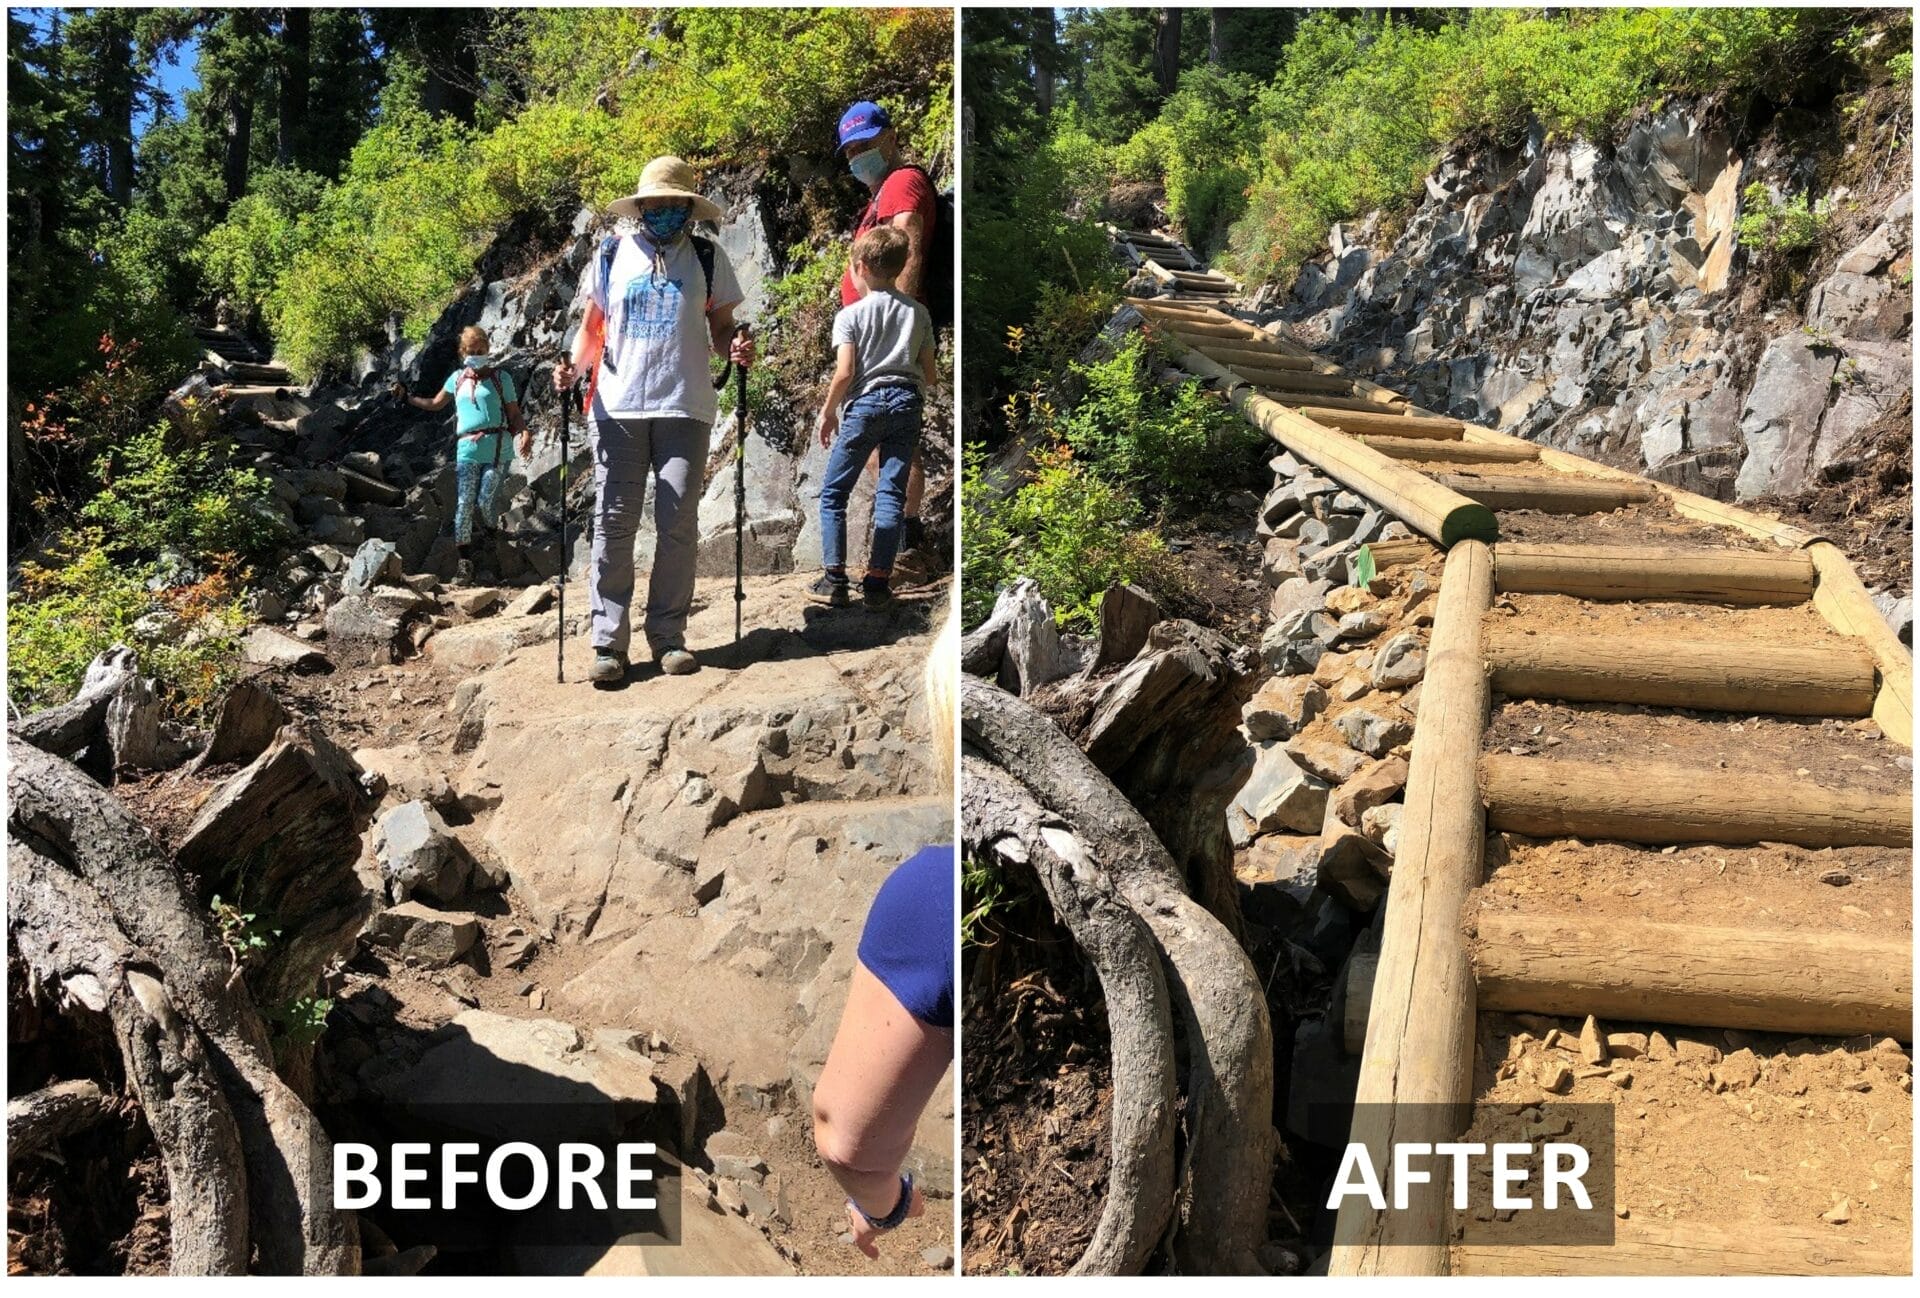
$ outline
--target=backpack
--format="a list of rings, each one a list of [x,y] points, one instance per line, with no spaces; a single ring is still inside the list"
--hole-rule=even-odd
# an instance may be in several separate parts
[[[499,368],[494,366],[463,366],[457,375],[454,395],[457,402],[464,391],[483,382],[491,387],[500,405],[504,419],[506,402],[503,389],[498,381]]]
[[[953,190],[939,190],[929,172],[916,164],[903,164],[908,168],[919,172],[935,192],[935,218],[927,249],[922,284],[934,333],[954,323],[954,255],[955,207]],[[870,202],[862,224],[870,217],[878,200],[877,194]]]

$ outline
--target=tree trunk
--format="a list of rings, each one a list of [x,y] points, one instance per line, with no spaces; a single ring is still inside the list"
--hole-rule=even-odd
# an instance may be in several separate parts
[[[1219,921],[1187,894],[1180,871],[1147,822],[1067,736],[1033,707],[983,681],[968,678],[961,684],[964,739],[981,756],[1014,775],[1040,805],[1054,813],[1088,857],[1109,874],[1119,895],[1150,929],[1167,966],[1168,986],[1188,1041],[1187,1106],[1187,1161],[1180,1183],[1190,1187],[1175,1248],[1181,1270],[1192,1275],[1258,1274],[1255,1252],[1264,1239],[1273,1159],[1273,1044],[1263,987],[1245,953]]]
[[[175,1266],[229,1273],[245,1269],[250,1253],[257,1271],[272,1274],[340,1274],[358,1271],[357,1233],[352,1214],[334,1210],[327,1201],[332,1147],[310,1112],[274,1070],[267,1030],[243,984],[230,977],[231,963],[208,917],[154,838],[126,807],[69,763],[20,742],[9,753],[9,932],[36,985],[54,987],[70,1001],[109,1015],[128,1071],[168,1163],[176,1237]]]
[[[1030,35],[1030,60],[1037,108],[1043,118],[1050,115],[1054,100],[1054,84],[1058,61],[1055,11],[1049,8],[1029,11],[1029,20],[1032,24]]]
[[[1180,53],[1182,12],[1181,8],[1162,8],[1156,15],[1154,60],[1154,72],[1160,95],[1163,99],[1173,94],[1177,86],[1180,69]]]
[[[305,8],[288,6],[282,10],[282,44],[279,74],[279,97],[277,159],[280,166],[300,165],[305,159],[303,147],[308,107],[311,35],[311,12]]]
[[[245,194],[248,179],[254,103],[250,93],[236,90],[230,94],[227,110],[227,137],[223,173],[225,206],[229,207]]]
[[[1209,65],[1217,68],[1223,64],[1225,55],[1225,37],[1224,28],[1226,20],[1222,9],[1216,7],[1209,10],[1209,34],[1208,57]]]

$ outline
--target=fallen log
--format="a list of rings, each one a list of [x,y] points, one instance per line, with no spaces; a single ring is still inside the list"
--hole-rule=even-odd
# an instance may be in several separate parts
[[[1594,919],[1532,909],[1517,912],[1481,913],[1474,919],[1471,955],[1481,1009],[1787,1033],[1891,1036],[1906,1042],[1913,1038],[1912,940],[1869,937],[1851,933],[1740,928],[1614,918]]]
[[[1482,446],[1443,439],[1377,435],[1363,435],[1359,438],[1364,444],[1397,460],[1459,464],[1486,463],[1522,463],[1536,459],[1537,455],[1525,448],[1512,448],[1504,446]],[[1319,422],[1330,423],[1332,421],[1309,414]]]
[[[91,745],[105,739],[108,708],[119,694],[139,682],[136,653],[126,645],[115,645],[95,657],[85,670],[80,688],[71,700],[28,715],[11,727],[14,737],[53,755],[73,759]],[[110,755],[104,769],[110,773],[113,764]]]
[[[9,1160],[23,1159],[68,1137],[92,1128],[111,1115],[116,1106],[115,1100],[95,1080],[80,1079],[60,1082],[9,1100],[7,1104],[7,1156]]]
[[[1434,474],[1434,481],[1496,510],[1534,510],[1547,513],[1574,514],[1605,512],[1654,499],[1657,494],[1650,484],[1627,482],[1599,482],[1568,475],[1557,477],[1491,477],[1468,474]]]
[[[1728,1276],[1769,1275],[1894,1276],[1911,1273],[1911,1243],[1905,1228],[1867,1234],[1827,1225],[1808,1226],[1771,1219],[1727,1223],[1618,1221],[1611,1246],[1477,1243],[1470,1237],[1454,1250],[1462,1274],[1477,1276]]]
[[[1012,774],[1111,878],[1117,892],[1150,929],[1166,965],[1168,989],[1188,1042],[1185,1088],[1188,1135],[1185,1197],[1173,1250],[1184,1274],[1260,1274],[1255,1252],[1264,1240],[1273,1161],[1273,1041],[1261,979],[1230,932],[1187,893],[1184,878],[1144,818],[1051,720],[1017,698],[974,678],[962,679],[962,734],[976,755]]]
[[[1465,902],[1482,875],[1484,819],[1472,767],[1489,714],[1490,698],[1482,657],[1482,617],[1493,601],[1490,549],[1477,541],[1464,541],[1449,552],[1439,592],[1384,923],[1369,1001],[1351,1141],[1366,1144],[1377,1173],[1388,1163],[1392,1142],[1454,1140],[1466,1126],[1474,1054],[1475,986],[1461,922]],[[1336,1222],[1328,1275],[1437,1275],[1446,1270],[1450,1199],[1441,1185],[1414,1186],[1405,1211],[1373,1212],[1360,1198],[1345,1198]]]
[[[1660,639],[1650,644],[1644,635],[1575,635],[1496,628],[1488,634],[1487,655],[1494,692],[1508,697],[1644,704],[1676,708],[1804,716],[1865,717],[1872,711],[1875,689],[1875,663],[1870,653],[1855,644],[1810,646],[1733,641]]]
[[[1700,842],[1743,844],[1771,841],[1818,847],[1855,845],[1910,846],[1912,839],[1910,791],[1883,792],[1829,788],[1786,771],[1723,773],[1698,767],[1637,762],[1625,765],[1491,754],[1480,759],[1480,777],[1490,827],[1538,838],[1578,837],[1664,845]],[[1423,690],[1422,711],[1429,705]]]
[[[1467,537],[1491,542],[1498,531],[1491,511],[1347,437],[1296,414],[1280,403],[1255,393],[1229,371],[1190,349],[1181,361],[1184,368],[1225,383],[1233,409],[1286,448],[1316,466],[1338,482],[1374,502],[1446,548]]]
[[[1110,1166],[1102,1210],[1092,1238],[1069,1272],[1074,1275],[1140,1275],[1172,1219],[1176,1183],[1173,1116],[1177,1099],[1171,1001],[1151,934],[1077,838],[1055,824],[1060,818],[1040,805],[1013,774],[974,756],[963,758],[962,838],[971,854],[1032,867],[1057,916],[1089,960],[1100,982],[1110,1033],[1112,1099],[1109,1126]]]
[[[1743,605],[1795,604],[1806,601],[1814,591],[1814,563],[1805,553],[1657,546],[1640,547],[1503,542],[1495,547],[1495,577],[1499,591],[1515,593],[1554,593],[1595,600],[1671,600]]]

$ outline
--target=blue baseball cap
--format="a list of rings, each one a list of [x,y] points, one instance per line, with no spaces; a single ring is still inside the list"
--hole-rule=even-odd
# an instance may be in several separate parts
[[[840,119],[838,127],[838,149],[843,150],[851,143],[870,139],[892,127],[890,116],[884,108],[872,101],[861,101],[848,108]]]

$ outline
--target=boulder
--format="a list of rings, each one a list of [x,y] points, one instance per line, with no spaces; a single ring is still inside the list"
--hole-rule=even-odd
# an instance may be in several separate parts
[[[1271,678],[1242,708],[1242,719],[1247,728],[1249,738],[1255,741],[1285,740],[1302,730],[1324,711],[1328,703],[1327,691],[1310,677],[1295,676]]]
[[[445,967],[460,959],[473,947],[480,934],[480,922],[471,913],[439,910],[416,901],[408,901],[378,912],[372,918],[365,933],[371,945],[388,949],[409,962],[430,968]]]
[[[1365,811],[1386,803],[1399,796],[1405,786],[1408,776],[1408,764],[1403,758],[1391,757],[1377,761],[1358,771],[1341,785],[1332,798],[1332,813],[1349,826],[1359,827]]]
[[[426,802],[412,800],[394,808],[379,819],[373,845],[391,896],[402,903],[418,893],[448,904],[458,898],[466,888],[471,871],[470,862],[453,839],[444,821]]]
[[[1797,331],[1775,338],[1761,355],[1741,415],[1740,432],[1749,452],[1735,483],[1737,497],[1744,499],[1767,493],[1792,494],[1808,486],[1813,448],[1830,394],[1830,383],[1840,362],[1840,352]]]
[[[1286,743],[1286,749],[1298,765],[1318,778],[1334,785],[1350,778],[1367,763],[1366,757],[1343,744],[1333,743],[1323,739],[1297,736]]]
[[[1279,743],[1256,744],[1254,765],[1246,781],[1231,803],[1253,835],[1288,830],[1300,833],[1316,832],[1323,822],[1330,785],[1304,767]]]
[[[1397,710],[1379,711],[1364,707],[1354,707],[1334,718],[1334,724],[1350,746],[1375,758],[1381,757],[1411,738],[1414,728],[1410,719],[1398,714]]]
[[[1318,885],[1356,911],[1372,911],[1386,891],[1391,861],[1385,852],[1359,832],[1333,817],[1328,816],[1319,841]]]
[[[1426,654],[1422,640],[1416,632],[1408,631],[1394,636],[1383,645],[1376,656],[1372,671],[1372,682],[1375,689],[1402,689],[1414,684],[1423,678],[1426,665]]]
[[[262,626],[253,628],[241,642],[241,653],[245,661],[252,664],[305,673],[324,671],[332,666],[327,656],[310,644],[272,628]]]
[[[1254,839],[1235,868],[1242,911],[1250,921],[1270,927],[1292,923],[1309,903],[1318,878],[1319,837],[1311,834],[1273,833]]]

